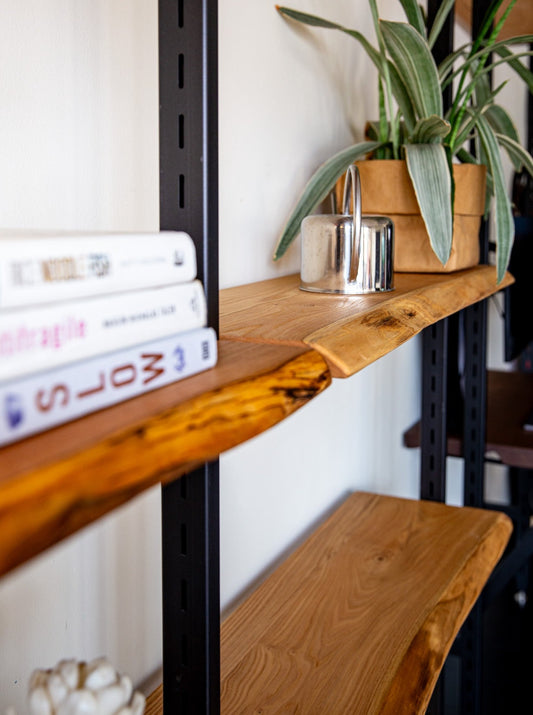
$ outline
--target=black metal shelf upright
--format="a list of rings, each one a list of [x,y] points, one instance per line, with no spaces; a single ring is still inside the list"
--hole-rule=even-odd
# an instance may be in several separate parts
[[[206,292],[209,325],[218,330],[218,141],[217,0],[159,0],[159,34],[160,230],[178,229],[187,231],[195,242],[199,276]],[[220,709],[219,501],[219,468],[216,460],[162,488],[163,647],[163,705],[165,713],[185,715],[216,715]]]
[[[444,502],[446,498],[446,442],[448,425],[461,426],[463,436],[464,490],[464,506],[483,507],[483,499],[486,405],[486,371],[487,303],[484,299],[459,313],[426,329],[423,335],[423,352],[420,497]],[[481,715],[482,700],[481,675],[482,671],[483,595],[475,605],[455,644],[455,651],[459,653],[459,674],[455,673],[453,684],[454,706],[449,706],[450,690],[445,684],[449,668],[444,669],[430,706],[431,715],[459,712],[463,715]],[[452,52],[454,44],[454,15],[452,11],[433,50],[437,64]],[[489,0],[473,0],[471,34],[475,35],[489,6]],[[480,231],[480,254],[482,263],[488,263],[488,237],[486,223]],[[428,0],[428,17],[430,24],[441,4],[441,0]],[[464,362],[461,387],[458,363],[460,346],[463,346]],[[451,104],[451,86],[443,98],[445,108]]]

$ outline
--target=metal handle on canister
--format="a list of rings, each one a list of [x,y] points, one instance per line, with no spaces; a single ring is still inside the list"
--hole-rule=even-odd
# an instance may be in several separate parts
[[[359,172],[355,164],[351,164],[346,172],[343,195],[343,212],[346,216],[350,214],[350,200],[353,196],[353,204],[352,219],[353,225],[349,280],[356,281],[358,273],[360,249],[362,216],[361,209],[361,192]]]

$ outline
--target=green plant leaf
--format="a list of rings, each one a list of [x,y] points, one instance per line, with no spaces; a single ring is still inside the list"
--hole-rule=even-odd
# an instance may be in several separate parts
[[[331,22],[316,16],[276,5],[276,9],[280,14],[292,19],[311,26],[329,29],[335,29],[349,35],[361,43],[363,47],[380,72],[383,73],[383,59],[380,54],[366,38],[364,35],[357,31],[346,28],[336,23]]]
[[[486,105],[493,100],[494,96],[491,89],[491,82],[488,74],[479,74],[477,77],[474,93],[476,106],[481,107]],[[472,65],[471,72],[473,76],[476,76],[477,63]]]
[[[308,25],[332,29],[344,29],[335,23],[328,21],[317,16],[295,10],[282,6],[276,5],[276,9],[280,14]]]
[[[382,78],[378,76],[379,122],[379,135],[378,140],[384,142],[388,141],[390,132],[390,126],[387,119],[385,97]]]
[[[517,52],[511,52],[507,45],[516,44],[513,40],[518,39],[533,43],[533,34],[491,44],[474,53],[468,57],[464,56],[464,50],[467,45],[445,59],[439,66],[439,75],[443,89],[449,85],[458,75],[463,75],[466,69],[471,73],[479,64],[479,62],[491,54],[498,54],[502,59],[484,66],[483,70],[486,74],[499,65],[508,64],[526,83],[531,91],[533,91],[533,73],[519,61],[519,57],[531,56],[532,52],[528,50],[521,50]],[[463,54],[463,59],[458,69],[452,71],[451,65]]]
[[[463,61],[466,56],[467,58],[469,47],[470,49],[472,43],[468,43],[463,45],[445,57],[438,66],[439,80],[440,78],[441,83],[447,81],[448,74],[453,71],[453,65],[460,59]]]
[[[440,261],[444,265],[450,256],[453,231],[452,206],[452,184],[445,148],[439,144],[406,144],[405,149],[407,166],[426,228],[428,232],[432,248]]]
[[[415,29],[405,23],[398,23],[379,20],[387,50],[406,87],[418,118],[428,117],[433,114],[442,117],[442,98],[437,68],[426,42]]]
[[[414,107],[406,87],[397,70],[393,63],[389,61],[389,72],[393,94],[408,131],[409,132],[413,131],[416,123],[416,119]]]
[[[456,155],[459,160],[463,163],[476,164],[480,164],[476,157],[467,150],[462,148],[457,151]]]
[[[516,141],[505,134],[501,134],[495,131],[495,136],[498,143],[500,145],[507,151],[517,171],[519,171],[524,167],[533,177],[533,158],[524,148],[519,141]]]
[[[312,212],[320,202],[324,200],[335,184],[337,180],[355,160],[373,151],[382,146],[382,142],[360,142],[337,153],[318,168],[307,184],[288,220],[278,241],[274,254],[274,260],[281,258],[289,246],[299,233],[302,219]]]
[[[486,109],[485,116],[496,135],[499,144],[505,148],[516,171],[520,171],[524,162],[521,157],[514,149],[515,144],[520,145],[520,138],[515,125],[509,114],[501,105],[491,104]],[[507,145],[498,138],[504,136],[511,140],[511,144]]]
[[[285,7],[275,6],[280,14],[307,25],[329,29],[335,29],[348,35],[359,42],[382,76],[386,81],[386,72],[389,75],[392,93],[410,131],[414,128],[416,122],[414,110],[412,103],[404,83],[394,65],[389,61],[359,32],[315,16]]]
[[[503,83],[493,91],[486,91],[485,82],[481,81],[483,86],[479,94],[479,101],[478,99],[477,88],[475,92],[476,100],[473,107],[468,107],[460,124],[455,138],[450,138],[450,147],[453,153],[470,137],[475,130],[478,117],[489,111],[491,107],[500,106],[492,104],[494,99],[506,83]]]
[[[428,42],[431,49],[433,47],[456,0],[444,0],[440,5],[435,17],[429,36]]]
[[[502,4],[504,0],[492,0],[488,7],[482,20],[481,27],[477,33],[474,43],[474,49],[477,49],[482,43],[487,41],[487,38],[495,38],[506,18],[501,17],[497,24],[498,30],[495,29],[494,19],[499,8]],[[509,5],[514,5],[517,0],[510,0]],[[507,16],[510,9],[509,6],[503,15]]]
[[[515,124],[508,113],[501,105],[491,104],[486,108],[485,115],[490,125],[496,133],[505,135],[517,142],[521,141],[520,140]]]
[[[409,143],[415,144],[430,143],[440,143],[448,134],[450,130],[450,124],[445,120],[435,115],[419,120],[416,125],[413,133],[409,139]]]
[[[382,32],[377,5],[377,0],[368,0],[372,16],[377,39],[380,56],[382,59],[382,68],[381,72],[384,80],[384,87],[389,116],[391,144],[394,158],[399,158],[400,147],[399,140],[399,120],[395,113],[393,102],[393,93],[389,67],[389,62],[387,61],[385,44]]]
[[[497,52],[521,78],[528,86],[530,92],[533,92],[533,73],[516,58],[516,54],[509,51],[507,47],[501,47],[494,50]],[[533,43],[533,36],[528,34],[529,43]],[[519,53],[522,54],[531,54],[529,53]],[[505,44],[509,45],[509,41]]]
[[[465,116],[452,145],[450,147],[453,153],[457,155],[457,147],[461,147],[469,138],[474,138],[477,119],[481,115],[482,111],[476,109],[476,111],[469,111]]]
[[[426,26],[422,12],[417,0],[400,0],[408,21],[410,25],[420,33],[423,37],[427,37],[427,31]]]
[[[365,126],[365,137],[370,140],[375,141],[379,141],[380,135],[380,128],[379,121],[369,120]]]
[[[508,265],[514,236],[514,222],[511,210],[511,204],[508,195],[501,161],[501,157],[496,137],[488,121],[483,117],[479,117],[477,123],[480,139],[486,155],[489,170],[494,183],[495,219],[497,254],[496,260],[497,266],[497,276],[498,284],[503,278]]]

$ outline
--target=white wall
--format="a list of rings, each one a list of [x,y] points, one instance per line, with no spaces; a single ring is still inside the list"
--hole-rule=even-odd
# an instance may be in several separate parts
[[[0,225],[6,227],[73,227],[81,229],[157,229],[157,1],[137,0],[1,0],[0,21]],[[354,41],[345,36],[296,27],[277,16],[272,0],[220,0],[220,259],[222,288],[299,270],[298,244],[278,265],[270,260],[276,237],[310,172],[334,151],[361,137],[365,119],[375,115],[375,88],[371,66]],[[419,342],[415,339],[355,377],[335,384],[305,408],[271,431],[221,457],[221,583],[222,607],[227,610],[244,591],[349,490],[362,489],[417,496],[418,456],[401,448],[401,432],[418,417]],[[62,657],[90,658],[106,653],[120,669],[138,681],[160,665],[159,493],[155,490],[43,555],[0,581],[0,714],[11,703],[23,714],[28,675],[34,667],[49,667]],[[293,0],[295,6],[371,32],[366,4],[345,0]],[[382,14],[399,16],[396,0],[381,0]]]

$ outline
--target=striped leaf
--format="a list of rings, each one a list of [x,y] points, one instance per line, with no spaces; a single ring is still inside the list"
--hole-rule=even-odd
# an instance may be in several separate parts
[[[433,114],[432,116],[419,120],[409,140],[412,144],[431,143],[439,143],[447,136],[451,128],[449,122]]]
[[[426,26],[422,12],[417,0],[400,0],[405,13],[410,25],[416,29],[424,38],[427,35]]]
[[[316,16],[298,11],[282,6],[276,5],[276,9],[280,14],[303,23],[308,25],[332,29],[342,29],[339,25]]]
[[[361,142],[337,153],[323,164],[319,168],[308,182],[293,211],[278,241],[274,254],[274,260],[281,258],[299,233],[302,220],[314,210],[327,196],[337,181],[354,161],[382,146],[382,142]]]
[[[444,0],[440,5],[431,28],[428,41],[430,48],[433,48],[434,45],[451,10],[456,0]]]
[[[380,24],[387,50],[406,87],[418,118],[424,118],[434,114],[442,117],[442,98],[437,67],[427,44],[423,37],[409,25],[405,23],[390,22],[381,20]]]
[[[485,112],[485,116],[496,135],[498,142],[506,151],[516,171],[520,171],[525,161],[529,161],[523,156],[525,155],[531,159],[528,153],[524,151],[520,145],[520,137],[513,121],[505,109],[499,105],[493,104],[488,106]],[[515,150],[518,144],[519,151]],[[504,141],[499,141],[501,137]],[[509,143],[505,143],[508,138]]]
[[[453,230],[452,207],[452,184],[445,148],[439,144],[407,144],[405,148],[407,166],[426,228],[428,233],[433,250],[443,265],[447,262],[451,251]]]
[[[519,171],[524,167],[533,177],[533,160],[531,156],[523,147],[519,142],[514,140],[507,135],[495,132],[495,136],[498,143],[500,145],[506,150],[517,171]]]
[[[360,42],[363,47],[380,72],[383,72],[383,59],[379,52],[375,49],[363,34],[355,30],[350,29],[316,16],[291,9],[286,7],[276,6],[276,8],[280,14],[297,21],[310,26],[319,27],[327,29],[335,29],[349,35]]]
[[[508,197],[506,184],[503,171],[499,149],[496,137],[488,121],[483,117],[479,117],[477,125],[482,145],[485,152],[489,171],[493,180],[495,207],[494,213],[495,219],[497,254],[497,277],[498,283],[502,280],[508,265],[514,236],[514,222]]]

